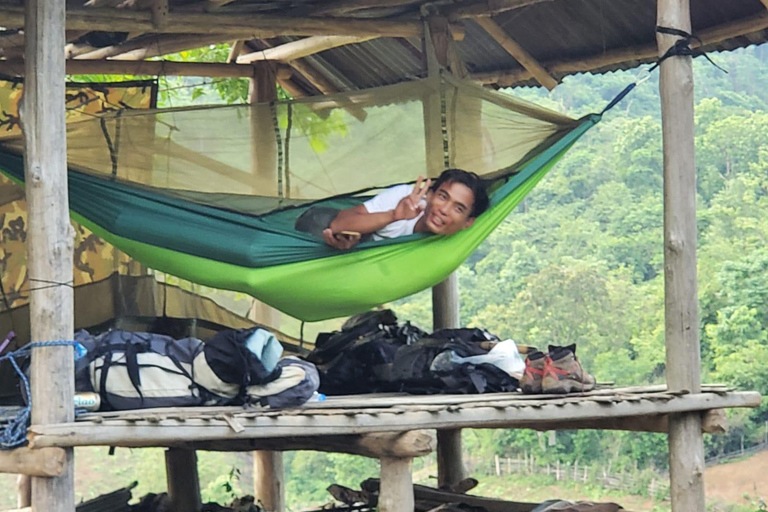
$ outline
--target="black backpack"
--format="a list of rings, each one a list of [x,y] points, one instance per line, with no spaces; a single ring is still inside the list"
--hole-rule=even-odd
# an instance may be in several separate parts
[[[391,379],[398,390],[416,394],[432,394],[445,393],[468,394],[517,390],[519,381],[494,365],[485,363],[481,364],[466,363],[454,365],[444,370],[432,370],[432,364],[438,355],[451,350],[461,357],[467,357],[484,354],[488,352],[479,342],[468,342],[459,340],[456,336],[450,336],[449,340],[429,337],[421,339],[410,345],[401,347],[396,353],[392,369]],[[457,331],[470,332],[469,328]],[[482,341],[488,341],[483,335]]]

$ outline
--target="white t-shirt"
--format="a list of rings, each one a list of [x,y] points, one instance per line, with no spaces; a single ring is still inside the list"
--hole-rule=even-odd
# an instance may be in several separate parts
[[[366,209],[369,213],[376,213],[394,210],[402,198],[410,194],[413,190],[413,185],[405,184],[392,187],[380,193],[363,204]],[[409,235],[413,233],[416,224],[423,215],[423,212],[414,218],[409,220],[402,220],[393,222],[373,233],[373,240],[379,240],[393,238]],[[427,204],[422,199],[422,205]]]

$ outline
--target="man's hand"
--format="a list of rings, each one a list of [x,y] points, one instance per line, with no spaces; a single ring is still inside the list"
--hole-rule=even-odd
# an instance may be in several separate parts
[[[325,229],[323,232],[323,237],[326,243],[330,246],[340,250],[348,250],[355,246],[360,240],[360,234],[348,234],[344,233],[334,234],[331,229]]]
[[[394,221],[415,219],[424,209],[421,201],[428,191],[431,185],[431,180],[419,175],[419,177],[412,192],[401,200],[393,211],[393,217]]]

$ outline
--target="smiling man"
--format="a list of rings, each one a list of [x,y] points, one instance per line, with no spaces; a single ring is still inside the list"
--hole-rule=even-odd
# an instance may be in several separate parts
[[[399,237],[421,232],[443,235],[450,235],[471,226],[477,217],[488,208],[489,201],[484,183],[476,174],[458,169],[447,169],[433,182],[420,176],[415,185],[399,185],[388,189],[362,204],[340,212],[323,232],[323,237],[327,244],[338,249],[349,249],[358,243],[362,235],[371,234],[374,240]]]

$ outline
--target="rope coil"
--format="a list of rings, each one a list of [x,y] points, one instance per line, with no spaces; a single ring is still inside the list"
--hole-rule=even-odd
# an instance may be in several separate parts
[[[83,355],[84,347],[78,342],[66,340],[59,340],[55,341],[37,342],[30,343],[19,349],[0,356],[0,362],[8,360],[18,375],[23,388],[23,392],[26,398],[26,406],[0,430],[0,450],[8,450],[24,445],[26,441],[26,435],[30,420],[32,405],[32,398],[29,379],[21,369],[16,359],[31,356],[33,349],[57,346],[72,346],[75,350],[75,360]]]

